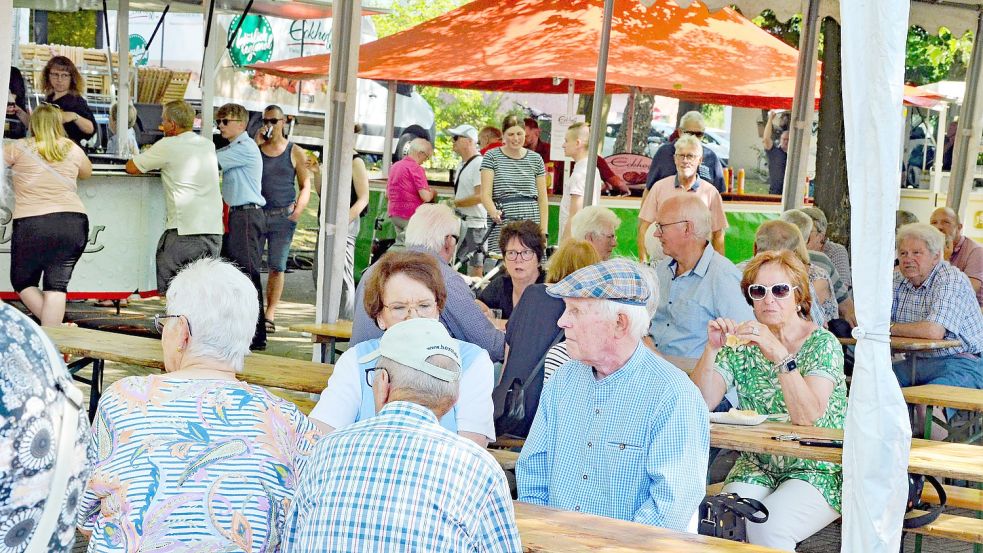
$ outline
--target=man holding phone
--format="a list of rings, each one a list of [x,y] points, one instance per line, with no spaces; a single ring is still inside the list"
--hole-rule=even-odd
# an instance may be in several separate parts
[[[270,105],[263,110],[262,126],[256,136],[262,159],[262,195],[266,201],[263,211],[266,223],[266,227],[261,239],[261,249],[268,248],[267,253],[269,269],[266,291],[267,301],[264,312],[264,324],[267,333],[275,332],[275,314],[284,286],[284,274],[291,244],[299,218],[309,203],[311,190],[310,174],[307,168],[304,149],[288,141],[286,127],[287,119],[279,105]]]

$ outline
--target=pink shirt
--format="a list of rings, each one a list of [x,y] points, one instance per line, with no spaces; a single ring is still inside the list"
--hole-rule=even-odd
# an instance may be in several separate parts
[[[721,196],[715,187],[711,183],[698,178],[694,186],[688,190],[676,186],[676,175],[658,180],[649,191],[639,213],[639,218],[649,223],[654,222],[661,204],[671,197],[689,193],[696,194],[709,208],[711,216],[711,230],[715,232],[725,229],[729,226],[723,209]]]
[[[966,236],[962,236],[959,242],[954,245],[950,263],[964,272],[969,277],[983,282],[983,246]],[[977,295],[978,303],[983,307],[983,285]]]
[[[10,168],[15,199],[12,217],[16,219],[59,212],[71,212],[86,213],[85,208],[77,192],[77,177],[81,168],[86,162],[86,156],[82,149],[71,141],[64,139],[69,148],[67,155],[61,162],[47,162],[32,148],[33,140],[24,139],[10,143],[4,147],[4,161]]]
[[[405,157],[391,166],[389,178],[387,185],[388,207],[388,216],[409,219],[423,202],[418,191],[429,188],[424,168],[410,157]]]

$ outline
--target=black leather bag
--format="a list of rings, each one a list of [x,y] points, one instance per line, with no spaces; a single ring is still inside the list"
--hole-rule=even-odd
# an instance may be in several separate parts
[[[916,509],[927,511],[924,514],[904,519],[903,529],[912,529],[921,527],[935,521],[944,510],[947,499],[946,493],[942,485],[935,477],[909,473],[908,478],[909,487],[906,508],[906,514]],[[934,506],[923,503],[921,497],[926,480],[935,488],[940,500],[938,505]]]
[[[740,542],[747,543],[747,522],[762,523],[768,521],[768,510],[760,501],[750,498],[743,498],[736,494],[730,493],[722,493],[717,495],[706,497],[700,506],[698,533],[703,535]]]
[[[513,378],[505,393],[500,412],[495,419],[496,434],[500,436],[521,434],[520,429],[528,427],[528,419],[526,411],[526,390],[535,379],[539,377],[543,370],[547,354],[551,348],[563,339],[564,333],[560,330],[537,364],[524,380],[519,378]]]

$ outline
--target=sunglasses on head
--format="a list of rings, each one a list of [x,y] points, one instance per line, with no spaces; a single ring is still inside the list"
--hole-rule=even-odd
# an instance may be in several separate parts
[[[220,118],[221,119],[216,119],[215,121],[217,125],[225,126],[229,124],[231,122],[242,121],[238,119]]]
[[[764,299],[770,289],[774,298],[779,299],[784,299],[788,297],[797,286],[793,286],[787,283],[778,283],[769,287],[759,284],[753,284],[748,286],[747,291],[748,295],[752,300],[759,301]]]

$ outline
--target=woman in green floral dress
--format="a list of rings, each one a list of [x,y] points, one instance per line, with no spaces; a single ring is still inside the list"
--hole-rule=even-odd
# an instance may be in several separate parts
[[[847,403],[841,346],[832,334],[816,325],[809,317],[810,301],[807,267],[790,251],[770,251],[759,254],[747,264],[741,284],[746,299],[752,306],[757,320],[740,321],[717,319],[708,323],[708,341],[703,354],[691,376],[710,407],[717,405],[729,387],[736,386],[741,408],[763,414],[787,413],[792,424],[831,428],[843,428]],[[748,524],[748,538],[751,543],[792,551],[796,545],[838,518],[841,508],[842,467],[837,464],[772,455],[742,453],[726,479],[724,491],[761,500],[769,509],[769,520],[764,524]]]

